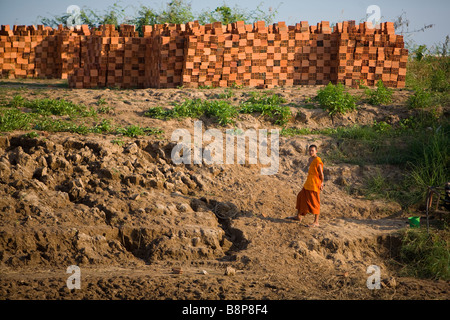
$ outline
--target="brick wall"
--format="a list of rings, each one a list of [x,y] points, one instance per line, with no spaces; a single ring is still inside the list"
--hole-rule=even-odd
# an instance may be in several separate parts
[[[131,88],[173,88],[178,86],[193,87],[203,86],[226,87],[237,85],[253,87],[265,87],[326,84],[330,81],[356,87],[360,82],[372,86],[380,79],[389,87],[404,87],[408,52],[404,47],[403,37],[395,34],[393,23],[385,22],[376,30],[365,23],[357,24],[353,21],[346,21],[331,28],[329,22],[324,21],[310,26],[306,20],[289,27],[283,21],[270,26],[261,21],[252,24],[236,23],[223,25],[219,22],[200,26],[197,22],[148,26],[143,26],[143,37],[139,36],[133,25],[121,25],[117,31],[111,24],[90,29],[85,25],[70,29],[61,26],[57,29],[40,26],[14,26],[12,31],[8,25],[2,26],[0,32],[0,78],[24,78],[28,77],[68,79],[70,87],[77,88],[110,87]]]

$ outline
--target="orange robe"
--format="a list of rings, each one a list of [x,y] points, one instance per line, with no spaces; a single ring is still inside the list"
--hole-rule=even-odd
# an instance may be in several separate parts
[[[307,179],[304,185],[302,190],[298,193],[297,198],[296,209],[298,210],[299,214],[304,216],[308,213],[316,214],[320,214],[320,186],[321,182],[319,172],[319,168],[321,165],[323,169],[323,163],[320,157],[316,157],[312,162],[309,168]]]

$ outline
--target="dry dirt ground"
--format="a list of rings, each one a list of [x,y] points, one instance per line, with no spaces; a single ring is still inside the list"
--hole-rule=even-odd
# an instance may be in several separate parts
[[[103,98],[110,110],[102,116],[121,126],[136,125],[163,129],[163,135],[132,138],[100,134],[40,133],[38,138],[25,138],[22,131],[0,135],[0,299],[228,299],[232,300],[251,299],[289,300],[306,299],[449,299],[449,282],[399,277],[393,263],[400,242],[395,232],[407,226],[407,215],[398,203],[367,199],[345,191],[347,186],[360,187],[366,176],[378,171],[392,180],[402,172],[397,167],[325,163],[326,186],[321,195],[322,206],[320,228],[307,228],[313,217],[308,215],[302,224],[287,220],[295,211],[295,199],[306,178],[307,148],[312,142],[319,146],[319,155],[328,153],[336,144],[329,136],[313,135],[279,138],[280,161],[278,173],[274,175],[260,175],[261,164],[198,165],[172,164],[171,153],[175,143],[170,140],[173,129],[184,128],[193,133],[194,119],[160,120],[145,117],[144,112],[151,106],[170,107],[171,103],[190,98],[217,99],[224,89],[138,89],[134,90],[94,89],[72,90],[60,85],[62,81],[26,80],[0,83],[27,98],[61,98],[97,108],[97,102]],[[374,120],[394,123],[410,115],[405,103],[410,91],[396,90],[393,105],[380,107],[361,104],[357,111],[333,119],[321,108],[307,107],[309,99],[316,95],[318,87],[278,88],[270,91],[286,98],[297,118],[289,127],[312,128],[347,126],[355,123],[372,124]],[[278,128],[258,116],[241,115],[235,126],[241,130]],[[68,289],[66,268],[73,264],[81,269],[81,289]],[[367,286],[369,265],[379,266],[381,271],[381,290],[370,290]],[[250,89],[235,89],[230,101],[238,103],[248,97]],[[214,127],[223,131],[234,126],[220,127],[202,118],[204,129]],[[352,95],[363,91],[354,89]],[[112,143],[120,139],[123,143]]]

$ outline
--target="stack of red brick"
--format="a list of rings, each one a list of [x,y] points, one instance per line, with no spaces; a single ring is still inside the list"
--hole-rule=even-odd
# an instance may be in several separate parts
[[[332,34],[328,23],[323,22],[315,26],[309,27],[306,21],[289,28],[282,22],[272,25],[266,26],[264,22],[258,22],[253,25],[244,25],[241,21],[227,26],[214,24],[211,31],[204,34],[188,36],[185,55],[185,65],[183,73],[183,86],[215,86],[226,87],[234,84],[255,87],[264,87],[323,84],[333,80],[336,67],[336,36]],[[320,33],[314,32],[320,29]]]
[[[2,25],[0,32],[0,76],[4,78],[25,78],[29,77],[44,78],[56,78],[67,79],[69,74],[71,74],[75,68],[79,68],[82,64],[81,48],[82,34],[81,30],[72,30],[61,28],[57,29],[41,26],[14,26],[12,31],[8,25]]]
[[[13,78],[36,77],[69,79],[69,86],[74,88],[115,87],[125,88],[138,87],[171,88],[179,86],[192,87],[204,86],[225,87],[236,85],[255,87],[265,87],[326,84],[330,82],[356,86],[361,83],[373,85],[380,79],[389,87],[404,87],[408,52],[404,47],[403,37],[395,34],[392,23],[383,23],[380,28],[375,29],[364,23],[356,25],[354,21],[339,23],[332,29],[328,21],[309,26],[305,21],[289,27],[282,22],[266,26],[263,21],[247,25],[242,22],[223,25],[219,22],[203,25],[196,23],[144,26],[142,38],[132,25],[121,25],[117,31],[114,26],[108,25],[90,29],[85,25],[70,29],[61,26],[57,29],[29,26],[14,26],[13,30],[3,25],[0,34],[0,61],[1,77]]]
[[[338,59],[339,63],[337,73],[337,82],[342,83],[348,86],[355,86],[360,83],[373,86],[381,79],[385,85],[392,87],[405,87],[406,67],[408,56],[408,50],[404,48],[403,36],[395,35],[394,24],[390,22],[383,23],[379,28],[372,28],[372,26],[366,23],[356,24],[352,21],[337,24],[335,32],[339,35]]]

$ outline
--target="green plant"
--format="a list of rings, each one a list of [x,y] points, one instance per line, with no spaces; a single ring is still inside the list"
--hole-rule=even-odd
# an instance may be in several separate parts
[[[379,80],[376,85],[377,86],[377,90],[366,89],[365,93],[368,97],[368,102],[373,105],[384,105],[389,103],[393,100],[392,99],[393,90],[386,87],[383,82]]]
[[[432,102],[432,97],[431,93],[422,88],[416,88],[416,89],[413,95],[409,97],[407,101],[407,105],[411,108],[426,108],[430,106]]]
[[[10,100],[9,106],[12,107],[18,108],[23,107],[26,101],[21,95],[15,95],[11,101]]]
[[[125,143],[126,142],[120,139],[114,139],[110,142],[119,146],[123,146]]]
[[[34,115],[28,113],[24,113],[17,109],[7,109],[0,112],[0,132],[6,132],[16,130],[27,130],[31,129],[32,124],[35,117]]]
[[[313,133],[312,129],[308,128],[282,128],[280,132],[280,135],[283,136],[292,136],[301,135],[305,135]]]
[[[234,92],[232,90],[228,89],[227,89],[222,93],[220,93],[218,97],[220,98],[218,99],[229,99],[234,96]]]
[[[6,106],[11,107],[19,108],[20,107],[25,107],[32,110],[35,113],[43,115],[59,115],[78,116],[87,117],[94,116],[98,113],[92,108],[88,109],[85,105],[79,105],[72,102],[61,99],[58,100],[45,98],[41,99],[27,100],[20,95],[16,95],[9,102]]]
[[[163,119],[170,118],[171,116],[171,112],[170,110],[166,110],[163,108],[159,106],[155,107],[152,107],[147,110],[144,114],[146,116],[152,118],[159,119]]]
[[[195,118],[200,118],[201,116],[205,116],[216,119],[220,125],[226,125],[234,122],[233,118],[237,117],[238,111],[234,106],[230,105],[228,101],[218,100],[210,101],[198,99],[186,99],[183,103],[177,104],[171,109],[164,109],[161,107],[154,107],[149,109],[145,114],[145,116],[159,119],[176,118],[184,118],[188,117]]]
[[[214,117],[218,120],[219,124],[224,126],[231,123],[235,123],[233,119],[237,116],[238,112],[236,108],[228,103],[227,101],[223,101],[219,100],[220,101],[214,101],[206,102],[206,107],[204,112],[206,116],[210,117]]]
[[[145,134],[144,129],[138,126],[134,125],[131,125],[125,128],[121,127],[117,128],[116,132],[125,136],[132,137],[134,138],[135,137],[141,136]]]
[[[408,276],[412,276],[422,278],[426,278],[448,280],[450,279],[449,264],[450,258],[449,251],[448,230],[437,232],[431,232],[429,235],[424,229],[407,229],[400,234],[402,242],[399,252],[398,262],[402,265],[401,274]]]
[[[234,89],[241,89],[245,86],[241,85],[243,84],[239,85],[235,82],[234,81],[231,85],[231,88]]]
[[[441,186],[450,180],[450,141],[448,137],[450,133],[450,125],[434,128],[430,131],[421,135],[417,135],[411,140],[410,147],[411,159],[408,163],[410,172],[409,175],[416,187],[420,191],[419,195],[421,200],[425,200],[425,192],[428,186]]]
[[[374,130],[379,133],[387,133],[391,131],[392,127],[392,126],[384,121],[377,122],[376,120],[375,120],[372,127],[373,127]]]
[[[448,59],[447,58],[446,63],[444,62],[439,64],[440,68],[437,68],[432,72],[430,80],[431,84],[431,90],[439,92],[446,92],[450,90],[450,60]]]
[[[39,135],[36,131],[32,131],[30,132],[29,132],[23,135],[24,137],[29,138],[35,138],[39,137]]]
[[[417,49],[413,51],[415,61],[422,61],[423,59],[426,55],[427,50],[428,50],[426,45],[420,45]]]
[[[107,133],[112,131],[112,127],[111,122],[110,120],[104,119],[99,123],[94,126],[90,131],[94,133]]]
[[[285,125],[290,119],[292,115],[288,106],[280,106],[287,101],[282,97],[276,94],[270,95],[259,94],[252,92],[250,98],[242,104],[241,103],[239,113],[259,113],[263,116],[266,116],[273,119],[276,124],[281,125]]]
[[[338,113],[343,114],[349,111],[355,110],[356,108],[355,98],[345,91],[345,87],[341,84],[334,85],[330,82],[327,86],[319,90],[316,98],[322,108],[326,109],[331,116]]]

